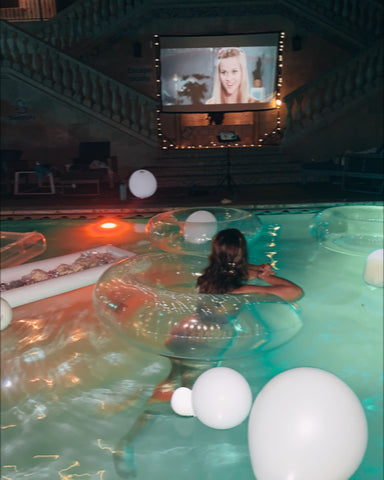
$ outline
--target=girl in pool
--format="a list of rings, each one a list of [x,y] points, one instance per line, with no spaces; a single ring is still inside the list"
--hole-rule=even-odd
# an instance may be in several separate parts
[[[246,56],[243,50],[239,48],[232,47],[230,48],[224,48],[219,51],[218,60],[215,71],[214,78],[213,96],[205,104],[223,104],[246,103],[255,103],[259,101],[249,95],[248,73],[247,69]]]
[[[249,264],[246,240],[243,234],[238,229],[227,229],[219,232],[212,241],[211,252],[209,258],[209,265],[198,279],[197,284],[200,293],[218,294],[225,293],[257,293],[274,294],[287,301],[294,301],[299,299],[303,293],[302,289],[291,281],[275,276],[270,264],[267,263],[259,265]],[[259,278],[269,284],[265,286],[259,285],[251,285],[246,283],[249,279]]]
[[[266,263],[259,265],[249,264],[246,240],[243,234],[237,229],[229,229],[218,232],[212,242],[208,265],[196,282],[199,293],[208,294],[219,294],[256,293],[276,295],[285,300],[291,301],[299,299],[303,293],[301,288],[288,280],[275,276],[270,264]],[[157,385],[144,407],[144,411],[130,430],[120,441],[114,455],[115,469],[122,478],[130,479],[137,475],[134,460],[134,442],[136,438],[151,421],[159,414],[171,413],[170,400],[175,389],[181,386],[192,388],[195,381],[204,371],[213,366],[209,361],[203,362],[170,357],[171,365],[171,370],[168,376]],[[233,334],[233,327],[228,320],[228,312],[212,311],[205,305],[198,305],[196,313],[185,318],[172,330],[165,344],[170,351],[176,356],[183,357],[183,349],[200,350],[206,349],[209,354],[216,350],[228,349],[228,340]],[[204,326],[211,323],[222,324],[223,338],[218,337],[214,345],[204,341],[204,328],[200,329],[203,335],[200,339],[198,335],[199,328],[194,328],[191,335],[191,324]],[[246,281],[257,277],[270,285],[249,285]],[[129,406],[132,402],[131,398],[124,406]]]
[[[244,235],[237,229],[226,229],[217,233],[212,242],[209,263],[197,281],[197,288],[200,294],[233,294],[256,293],[264,295],[272,294],[288,301],[298,300],[303,294],[302,288],[290,281],[276,276],[269,262],[259,265],[249,264],[248,259],[247,243]],[[224,310],[218,306],[213,312],[211,307],[202,303],[197,306],[196,313],[185,318],[175,327],[171,330],[169,338],[165,342],[166,347],[174,354],[182,357],[186,349],[191,350],[207,351],[207,354],[225,349],[219,334],[213,344],[204,339],[205,331],[210,325],[217,324],[221,326],[220,331],[226,339],[233,337],[233,326],[227,319],[232,315],[236,315],[235,311]],[[246,282],[257,277],[269,285],[253,285]],[[199,331],[203,337],[199,339]]]

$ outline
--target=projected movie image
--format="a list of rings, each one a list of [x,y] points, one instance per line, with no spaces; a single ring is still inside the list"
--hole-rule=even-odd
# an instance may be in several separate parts
[[[196,112],[261,110],[275,108],[279,33],[263,34],[210,37],[164,37],[160,39],[160,77],[162,110],[166,112]]]

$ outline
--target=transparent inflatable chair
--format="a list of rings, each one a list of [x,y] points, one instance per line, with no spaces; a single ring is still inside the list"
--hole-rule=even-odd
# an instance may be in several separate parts
[[[1,268],[11,267],[22,264],[44,252],[46,248],[46,239],[42,234],[35,231],[23,233],[11,232],[2,232],[0,234],[1,241],[0,258],[0,264]]]

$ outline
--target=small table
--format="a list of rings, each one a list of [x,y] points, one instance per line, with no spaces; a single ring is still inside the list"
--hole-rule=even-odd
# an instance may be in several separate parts
[[[52,195],[56,193],[55,185],[54,180],[53,173],[49,173],[43,178],[34,171],[16,171],[14,178],[14,195],[42,195],[47,194]],[[29,189],[25,191],[21,192],[19,188],[20,184],[20,180],[22,176],[27,177],[27,179],[30,175],[34,175],[37,179],[37,187],[40,188],[44,187],[43,182],[46,177],[48,179],[48,183],[49,191],[39,191],[37,192]]]

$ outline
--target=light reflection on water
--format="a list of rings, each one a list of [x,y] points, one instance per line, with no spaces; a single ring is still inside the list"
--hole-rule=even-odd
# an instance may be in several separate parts
[[[132,347],[100,325],[90,303],[91,287],[78,291],[18,308],[16,320],[2,334],[2,434],[1,450],[2,476],[8,479],[67,480],[79,477],[94,480],[119,480],[112,458],[121,438],[129,432],[156,384],[168,374],[169,360]],[[283,215],[263,215],[264,233],[251,247],[251,260],[258,263],[271,261],[281,276],[289,278],[304,288],[305,295],[300,302],[304,325],[295,339],[273,351],[224,362],[225,366],[237,369],[250,383],[254,397],[266,382],[281,371],[300,366],[310,366],[324,369],[337,375],[355,391],[364,407],[369,427],[368,453],[352,480],[375,480],[382,477],[382,412],[383,307],[382,290],[365,284],[362,278],[365,258],[333,252],[320,247],[310,234],[308,227],[313,214]],[[200,423],[197,419],[177,417],[166,404],[135,440],[135,462],[139,480],[205,479],[210,480],[239,478],[254,480],[248,455],[246,422],[230,430],[213,430]],[[125,244],[120,237],[118,246],[133,249],[136,243],[140,252],[147,248],[143,233],[133,233]],[[73,237],[81,241],[81,223],[72,228]],[[50,224],[51,243],[56,241],[59,235]],[[93,246],[109,243],[98,237]],[[116,404],[124,407],[115,413],[109,413]],[[68,253],[59,247],[58,255]]]

